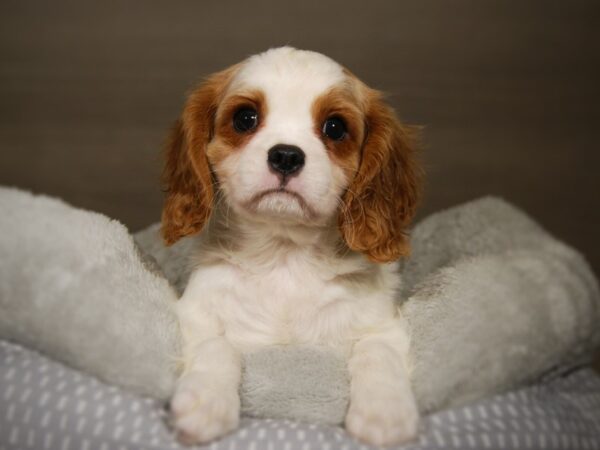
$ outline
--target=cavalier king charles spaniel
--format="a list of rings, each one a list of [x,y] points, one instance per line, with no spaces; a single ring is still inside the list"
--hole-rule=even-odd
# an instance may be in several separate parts
[[[322,54],[285,47],[264,52],[209,77],[191,93],[169,139],[164,176],[167,190],[162,219],[162,232],[167,245],[201,231],[193,273],[176,309],[183,337],[183,369],[170,405],[172,423],[180,441],[189,444],[206,443],[235,429],[239,422],[240,400],[238,392],[242,369],[242,355],[269,346],[300,344],[327,347],[347,358],[351,382],[350,403],[345,420],[346,429],[359,440],[373,445],[389,445],[414,439],[418,433],[419,415],[409,378],[409,337],[406,323],[399,310],[398,292],[401,281],[395,261],[408,253],[406,229],[414,214],[419,191],[420,168],[416,162],[412,129],[401,124],[380,93],[368,87],[345,68]]]

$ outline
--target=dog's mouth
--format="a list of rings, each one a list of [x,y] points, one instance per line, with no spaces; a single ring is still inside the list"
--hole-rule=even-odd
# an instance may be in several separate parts
[[[295,215],[301,213],[307,218],[315,218],[317,214],[301,194],[281,186],[281,187],[269,189],[256,193],[247,201],[243,204],[246,208],[254,212],[261,210],[266,209],[275,214],[284,216]]]
[[[288,196],[294,199],[299,202],[305,203],[304,199],[301,195],[294,191],[287,189],[284,187],[274,188],[265,190],[254,195],[250,202],[259,202],[263,199],[268,196]]]

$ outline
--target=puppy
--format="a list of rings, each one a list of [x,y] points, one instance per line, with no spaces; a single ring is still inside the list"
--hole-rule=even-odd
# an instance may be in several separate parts
[[[239,422],[240,404],[241,355],[269,346],[296,344],[325,346],[347,357],[351,382],[350,403],[344,425],[353,436],[369,444],[388,445],[413,439],[418,433],[419,414],[409,382],[407,326],[399,312],[397,297],[400,280],[394,261],[409,252],[405,230],[414,213],[419,190],[419,172],[410,129],[400,124],[392,109],[383,102],[380,93],[367,87],[347,70],[322,54],[285,47],[265,51],[210,77],[191,93],[168,143],[165,176],[167,192],[162,219],[162,233],[168,245],[202,230],[195,269],[176,308],[183,336],[183,370],[171,402],[172,422],[180,440],[187,444],[206,443],[235,429]]]

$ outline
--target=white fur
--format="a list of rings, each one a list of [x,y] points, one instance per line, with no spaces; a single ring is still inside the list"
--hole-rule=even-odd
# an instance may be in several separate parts
[[[339,196],[348,183],[341,168],[330,161],[324,144],[314,132],[314,121],[311,111],[311,106],[317,97],[345,79],[342,67],[335,62],[321,54],[284,47],[251,57],[237,73],[228,90],[230,95],[246,89],[257,89],[262,91],[266,97],[268,112],[264,125],[244,148],[227,158],[220,179],[222,188],[235,211],[244,214],[243,204],[259,191],[279,187],[279,179],[269,169],[265,163],[268,150],[277,144],[297,145],[306,155],[305,167],[299,175],[290,178],[286,188],[300,194],[318,216],[310,219],[321,222],[330,217],[337,207]],[[264,198],[259,204],[257,210],[268,216],[272,215],[293,217],[299,215],[303,222],[307,219],[299,208],[296,200],[289,196],[277,194]]]
[[[207,442],[234,429],[238,422],[240,405],[238,394],[241,372],[241,354],[253,352],[267,346],[298,344],[325,346],[349,358],[351,381],[351,402],[346,420],[347,429],[358,438],[374,445],[385,445],[413,439],[418,430],[418,413],[409,382],[406,357],[409,344],[406,328],[394,300],[399,282],[396,264],[372,264],[361,255],[348,251],[341,252],[335,222],[340,196],[349,183],[340,167],[331,161],[324,145],[315,133],[311,107],[313,100],[346,77],[341,67],[323,55],[282,47],[251,58],[245,62],[229,87],[229,94],[241,89],[261,89],[267,98],[268,114],[262,127],[242,149],[238,149],[225,159],[217,169],[223,191],[208,227],[203,233],[196,268],[183,295],[176,308],[184,338],[184,370],[172,401],[173,423],[183,442]],[[315,214],[309,217],[295,198],[285,194],[274,194],[263,198],[253,210],[244,206],[256,193],[278,187],[280,180],[269,169],[266,162],[268,149],[277,144],[290,144],[299,146],[306,154],[306,164],[300,173],[290,179],[286,187],[300,195]]]

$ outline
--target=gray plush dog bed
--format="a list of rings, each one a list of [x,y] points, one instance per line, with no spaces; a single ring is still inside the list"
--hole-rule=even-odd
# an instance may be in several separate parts
[[[402,301],[412,334],[413,384],[421,410],[425,413],[469,402],[530,383],[543,377],[554,377],[588,359],[600,341],[597,324],[600,317],[598,285],[586,262],[577,252],[554,239],[520,211],[500,199],[486,198],[433,215],[416,226],[412,234],[413,255],[404,265]],[[99,214],[75,209],[57,200],[12,189],[0,188],[0,338],[20,343],[116,386],[161,400],[167,399],[173,386],[179,336],[171,307],[187,278],[186,266],[195,242],[191,237],[168,249],[162,245],[155,225],[135,236],[135,242],[123,226]],[[243,412],[250,416],[296,419],[333,424],[341,423],[347,404],[348,383],[344,363],[319,348],[274,348],[246,357],[242,392]]]
[[[141,398],[127,391],[106,385],[88,376],[26,349],[0,341],[0,449],[65,450],[99,450],[186,449],[176,443],[165,424],[166,414],[163,403],[155,399]],[[495,396],[467,405],[432,414],[425,418],[418,442],[403,448],[413,450],[552,449],[559,450],[600,448],[600,378],[589,369],[582,369],[526,388]],[[341,428],[317,423],[304,423],[282,419],[260,419],[244,418],[238,431],[206,447],[211,450],[364,450],[368,448],[349,437]]]

